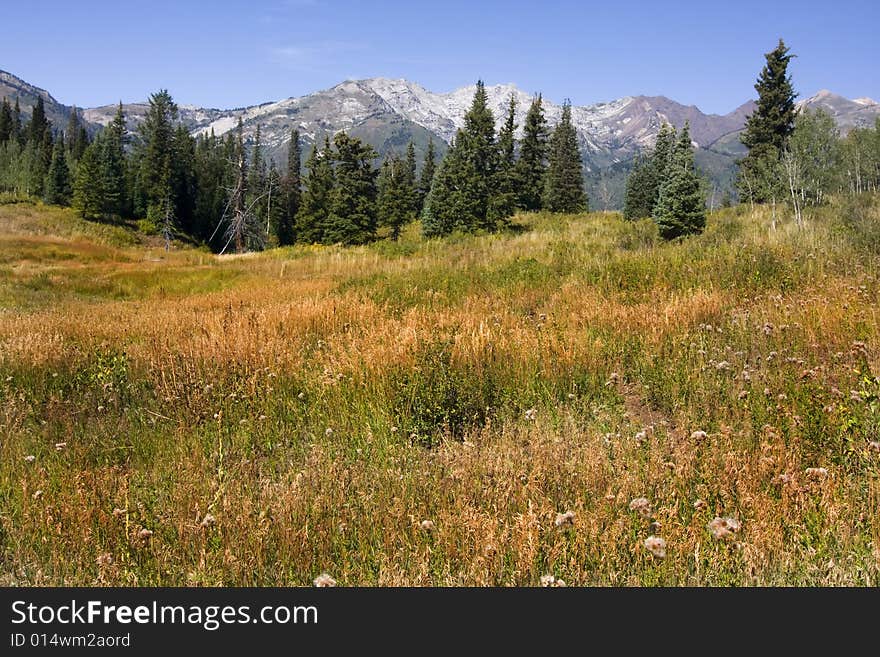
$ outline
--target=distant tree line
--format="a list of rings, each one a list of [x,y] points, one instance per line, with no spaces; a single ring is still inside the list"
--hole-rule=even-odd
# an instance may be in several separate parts
[[[781,39],[776,48],[765,55],[766,62],[755,85],[758,96],[756,109],[748,118],[741,139],[749,153],[739,162],[737,186],[740,199],[749,204],[770,204],[772,221],[775,227],[778,206],[783,203],[790,208],[796,222],[801,224],[806,206],[823,204],[831,194],[875,192],[880,188],[880,117],[873,128],[854,128],[843,138],[832,116],[821,110],[799,112],[795,102],[796,94],[786,68],[793,56]],[[659,134],[653,151],[638,160],[627,181],[624,214],[627,219],[654,217],[664,237],[673,237],[701,231],[705,223],[699,191],[699,178],[693,167],[688,137],[675,139],[674,130],[664,125]]]
[[[250,144],[244,143],[242,123],[221,138],[212,132],[193,136],[179,121],[177,105],[165,89],[150,96],[146,115],[131,139],[121,102],[112,121],[91,140],[75,107],[65,131],[57,131],[46,117],[42,98],[38,99],[29,121],[24,124],[17,99],[13,107],[4,99],[0,108],[0,191],[74,207],[84,218],[109,221],[141,216],[141,226],[166,238],[185,237],[220,251],[242,251],[295,243],[362,244],[386,235],[397,240],[404,226],[421,217],[424,235],[439,236],[455,231],[502,230],[517,209],[576,213],[587,209],[581,157],[567,102],[558,126],[551,132],[544,117],[541,96],[535,98],[526,117],[522,141],[514,139],[516,103],[511,96],[506,121],[497,135],[484,84],[478,81],[473,103],[445,158],[438,165],[432,140],[420,167],[412,141],[403,153],[389,153],[378,168],[374,164],[379,156],[372,147],[343,131],[314,144],[303,166],[301,137],[297,129],[291,130],[288,159],[283,168],[265,158],[259,125]]]

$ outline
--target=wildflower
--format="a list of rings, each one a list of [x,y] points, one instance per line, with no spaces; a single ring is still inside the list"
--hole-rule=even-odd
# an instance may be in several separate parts
[[[738,395],[738,400],[743,400],[747,398],[748,396],[748,391],[744,390],[742,390]]]
[[[117,518],[122,516],[126,514],[128,510],[117,507],[115,507],[112,512],[112,515]]]
[[[768,322],[769,323],[765,323],[763,327],[763,331],[765,335],[769,335],[772,333],[773,329],[773,324]]]
[[[302,400],[305,398],[305,394],[304,392],[300,392],[297,396],[298,399]]]
[[[769,388],[767,387],[765,387],[763,392],[765,396],[769,397],[772,394]]]
[[[111,554],[107,552],[105,552],[98,555],[96,559],[96,564],[103,567],[112,565],[114,560]]]
[[[201,528],[210,528],[216,524],[216,519],[212,514],[208,513],[204,517],[200,523]]]
[[[775,351],[771,351],[766,358],[766,361],[769,362],[776,358],[779,354]]]
[[[867,358],[868,354],[867,346],[865,342],[859,341],[854,341],[851,346],[851,354],[855,356],[862,356]]]
[[[740,525],[739,521],[731,517],[715,517],[708,525],[708,527],[716,539],[724,539],[729,538],[740,529]]]
[[[566,511],[565,513],[557,513],[554,523],[557,528],[560,528],[573,525],[575,516],[574,512],[570,511]]]
[[[532,409],[528,409],[525,413],[525,419],[531,421],[535,421],[537,416],[537,410],[533,408]]]
[[[742,381],[749,382],[751,381],[751,375],[749,371],[750,370],[744,369],[741,374]]]
[[[630,503],[629,509],[638,513],[641,517],[646,518],[651,517],[651,512],[650,503],[648,499],[644,497],[634,498]]]
[[[851,401],[860,402],[862,401],[862,397],[860,392],[856,390],[851,390],[850,393],[850,399]]]
[[[325,435],[326,437],[330,437],[334,432],[332,428],[328,427],[325,430]]]
[[[262,414],[257,418],[261,421],[263,421],[267,419],[267,416],[264,414]]]
[[[35,456],[33,455],[28,455],[24,457],[24,460],[29,463],[33,463],[35,460]]]
[[[54,444],[56,451],[62,451],[67,446],[67,442],[59,442]]]
[[[43,494],[43,492],[41,489],[37,489],[32,496],[32,499],[36,500],[41,498]]]
[[[393,433],[397,433],[399,429],[397,426],[393,426],[390,428],[390,432]]]
[[[610,375],[608,380],[605,385],[608,386],[613,385],[619,382],[620,380],[620,375],[616,372],[612,372]]]
[[[646,442],[648,437],[647,431],[643,430],[638,432],[635,436],[635,441],[640,445]]]
[[[880,441],[870,441],[868,444],[868,449],[872,451],[874,451],[880,453]]]
[[[435,529],[435,525],[433,521],[428,519],[425,519],[420,522],[420,527],[423,531],[427,532],[431,532]]]
[[[144,541],[149,541],[153,534],[151,530],[143,528],[138,532],[138,538]]]
[[[774,482],[778,485],[787,485],[793,481],[793,477],[789,474],[785,473],[781,473],[774,478]]]
[[[572,393],[568,393],[567,398],[570,400],[574,400],[576,399],[576,395]]]
[[[707,503],[703,500],[698,498],[698,499],[694,501],[693,506],[693,507],[696,511],[700,511],[706,509],[707,507]]]
[[[697,430],[693,432],[690,436],[691,440],[696,442],[700,442],[704,441],[708,439],[708,435],[705,431],[701,430]]]
[[[731,364],[727,361],[721,361],[715,364],[715,366],[716,370],[721,371],[725,371],[731,369]]]
[[[335,587],[337,583],[335,579],[326,572],[321,574],[312,581],[315,587],[323,588],[326,587]]]
[[[609,502],[613,502],[616,501],[616,495],[613,493],[608,492],[610,493],[606,494],[604,499]]]
[[[540,583],[542,587],[566,587],[566,583],[561,579],[557,579],[553,574],[547,574],[540,577]]]
[[[811,467],[805,469],[805,474],[809,477],[816,480],[820,480],[826,478],[828,474],[828,470],[823,467]]]
[[[644,547],[656,557],[661,559],[666,557],[666,541],[662,538],[654,536],[649,536],[644,542]]]

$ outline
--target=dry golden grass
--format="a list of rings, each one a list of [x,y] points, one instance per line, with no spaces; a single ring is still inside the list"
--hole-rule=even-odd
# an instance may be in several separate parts
[[[549,573],[572,585],[877,585],[880,538],[877,249],[828,208],[801,231],[785,224],[772,233],[763,211],[731,210],[712,215],[706,235],[678,244],[660,244],[650,223],[626,224],[614,215],[522,218],[529,229],[517,234],[422,242],[412,230],[401,241],[357,248],[299,247],[236,259],[136,243],[125,231],[90,226],[58,210],[0,205],[0,436],[0,576],[14,584],[304,585],[325,570],[344,585],[536,585]],[[717,539],[710,525],[715,517],[736,519],[740,527]],[[665,557],[656,557],[644,544],[650,535],[665,539]],[[629,506],[641,496],[649,501],[642,514]],[[866,211],[880,222],[876,203]]]

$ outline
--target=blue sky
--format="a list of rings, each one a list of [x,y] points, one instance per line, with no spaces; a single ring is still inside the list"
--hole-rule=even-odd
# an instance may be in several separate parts
[[[142,1],[49,0],[39,3],[3,2],[4,29],[0,44],[0,67],[50,91],[61,102],[86,106],[141,100],[158,88],[168,88],[178,102],[226,108],[296,96],[332,86],[345,79],[380,76],[409,78],[434,91],[447,91],[482,78],[489,84],[513,82],[530,93],[539,91],[552,100],[586,104],[635,94],[664,95],[708,112],[726,113],[754,95],[753,84],[767,53],[781,35],[799,57],[790,66],[796,88],[803,98],[825,87],[848,97],[870,96],[880,101],[880,0],[762,0],[628,2],[508,1],[359,2],[350,0]]]

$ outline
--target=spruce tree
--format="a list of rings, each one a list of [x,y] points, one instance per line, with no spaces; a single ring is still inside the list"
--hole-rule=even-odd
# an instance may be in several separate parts
[[[640,158],[636,159],[634,166],[627,179],[623,215],[626,220],[635,220],[651,217],[658,189],[656,171],[650,158]]]
[[[426,236],[444,235],[456,230],[471,231],[497,229],[500,217],[497,212],[491,211],[491,202],[496,191],[498,156],[495,140],[494,119],[488,104],[488,98],[483,81],[478,81],[472,105],[465,116],[464,127],[457,132],[453,143],[436,175],[423,212],[423,231]]]
[[[329,214],[330,200],[334,185],[333,155],[329,141],[329,137],[325,137],[324,146],[320,151],[316,143],[313,148],[310,155],[306,162],[307,173],[301,198],[301,204],[297,213],[296,230],[297,241],[307,243],[320,243],[325,241],[325,230]]]
[[[23,132],[22,127],[21,111],[18,97],[16,97],[15,103],[12,115],[12,126],[10,136],[11,139],[16,139],[22,146],[26,138]]]
[[[498,136],[498,165],[496,175],[496,185],[490,209],[490,213],[501,223],[506,223],[508,218],[514,213],[517,204],[516,149],[515,132],[517,127],[515,117],[517,103],[515,97],[512,93],[508,102],[508,111]]]
[[[12,135],[12,124],[13,120],[12,115],[12,109],[6,97],[4,97],[0,106],[0,146],[1,146],[9,141]]]
[[[273,158],[270,163],[265,182],[266,198],[267,237],[270,238],[269,243],[276,246],[281,244],[278,236],[286,216],[286,210],[285,199],[281,176]]]
[[[412,215],[416,215],[420,212],[421,206],[418,193],[418,184],[416,155],[414,142],[411,139],[408,144],[405,159],[402,163],[403,184],[405,196],[408,200],[408,214]]]
[[[168,224],[175,213],[173,206],[172,171],[172,156],[174,136],[174,128],[173,123],[177,116],[177,107],[168,91],[164,89],[150,96],[148,109],[140,128],[143,146],[140,160],[139,185],[143,197],[147,217],[158,226]]]
[[[430,191],[436,170],[436,156],[433,138],[429,138],[429,140],[418,184],[418,206],[417,215],[420,215],[424,208],[426,198]]]
[[[89,219],[99,219],[103,217],[106,203],[105,198],[104,174],[101,159],[102,140],[100,136],[87,147],[77,167],[73,191],[73,206],[82,217]]]
[[[76,105],[72,109],[65,134],[65,144],[68,155],[73,163],[79,160],[88,144],[88,136],[80,119]]]
[[[412,217],[412,200],[408,164],[402,161],[394,154],[390,154],[383,162],[378,178],[377,185],[378,189],[377,212],[379,225],[390,228],[392,239],[398,240],[401,229]]]
[[[675,130],[668,124],[664,122],[660,127],[653,150],[647,157],[638,158],[627,180],[624,211],[624,217],[630,220],[651,217],[658,199],[660,186],[665,177],[670,157],[676,138]]]
[[[283,205],[283,212],[280,216],[277,228],[276,235],[279,245],[288,245],[293,244],[296,238],[296,219],[301,203],[301,154],[300,135],[298,129],[292,129],[289,147],[286,173],[281,181],[283,198],[279,199]]]
[[[36,144],[42,144],[44,137],[46,131],[50,128],[50,124],[46,116],[44,102],[42,96],[38,96],[32,111],[32,116],[27,128],[27,139]]]
[[[549,147],[549,160],[542,203],[543,208],[552,212],[567,213],[585,212],[589,208],[584,185],[582,163],[576,131],[571,121],[571,104],[564,102],[562,116],[551,137]]]
[[[263,158],[261,138],[261,126],[257,124],[254,136],[254,142],[251,150],[251,154],[249,166],[248,193],[248,204],[258,216],[265,216],[266,201],[265,192],[265,185],[266,175],[265,162]]]
[[[758,97],[756,110],[748,118],[740,139],[749,150],[748,154],[740,163],[739,189],[742,194],[754,202],[764,202],[775,196],[772,190],[776,184],[766,176],[775,175],[779,168],[779,158],[793,130],[797,109],[795,103],[796,94],[787,71],[789,62],[793,57],[781,38],[776,48],[765,55],[766,62],[755,84]]]
[[[126,128],[126,122],[121,101],[120,101],[113,119],[103,132],[102,164],[104,172],[105,194],[105,211],[108,215],[123,216],[129,213],[126,165],[125,145],[127,137]],[[74,151],[79,146],[75,142]]]
[[[525,210],[535,211],[541,209],[542,198],[547,167],[548,141],[548,132],[547,123],[543,113],[542,98],[539,93],[533,100],[526,115],[524,125],[519,157],[516,166],[517,196],[517,203],[519,207]]]
[[[57,139],[53,151],[53,157],[48,172],[44,188],[43,198],[46,203],[57,205],[69,205],[71,197],[71,187],[70,176],[63,140]]]
[[[705,200],[700,181],[694,166],[694,154],[689,132],[689,125],[686,123],[673,148],[661,187],[658,200],[654,210],[654,218],[659,228],[662,237],[669,239],[701,232],[705,226]]]
[[[330,196],[330,205],[324,237],[328,243],[362,244],[374,239],[377,225],[376,214],[376,179],[377,173],[372,164],[377,155],[374,149],[357,138],[350,136],[344,132],[340,132],[334,138],[335,185]]]

